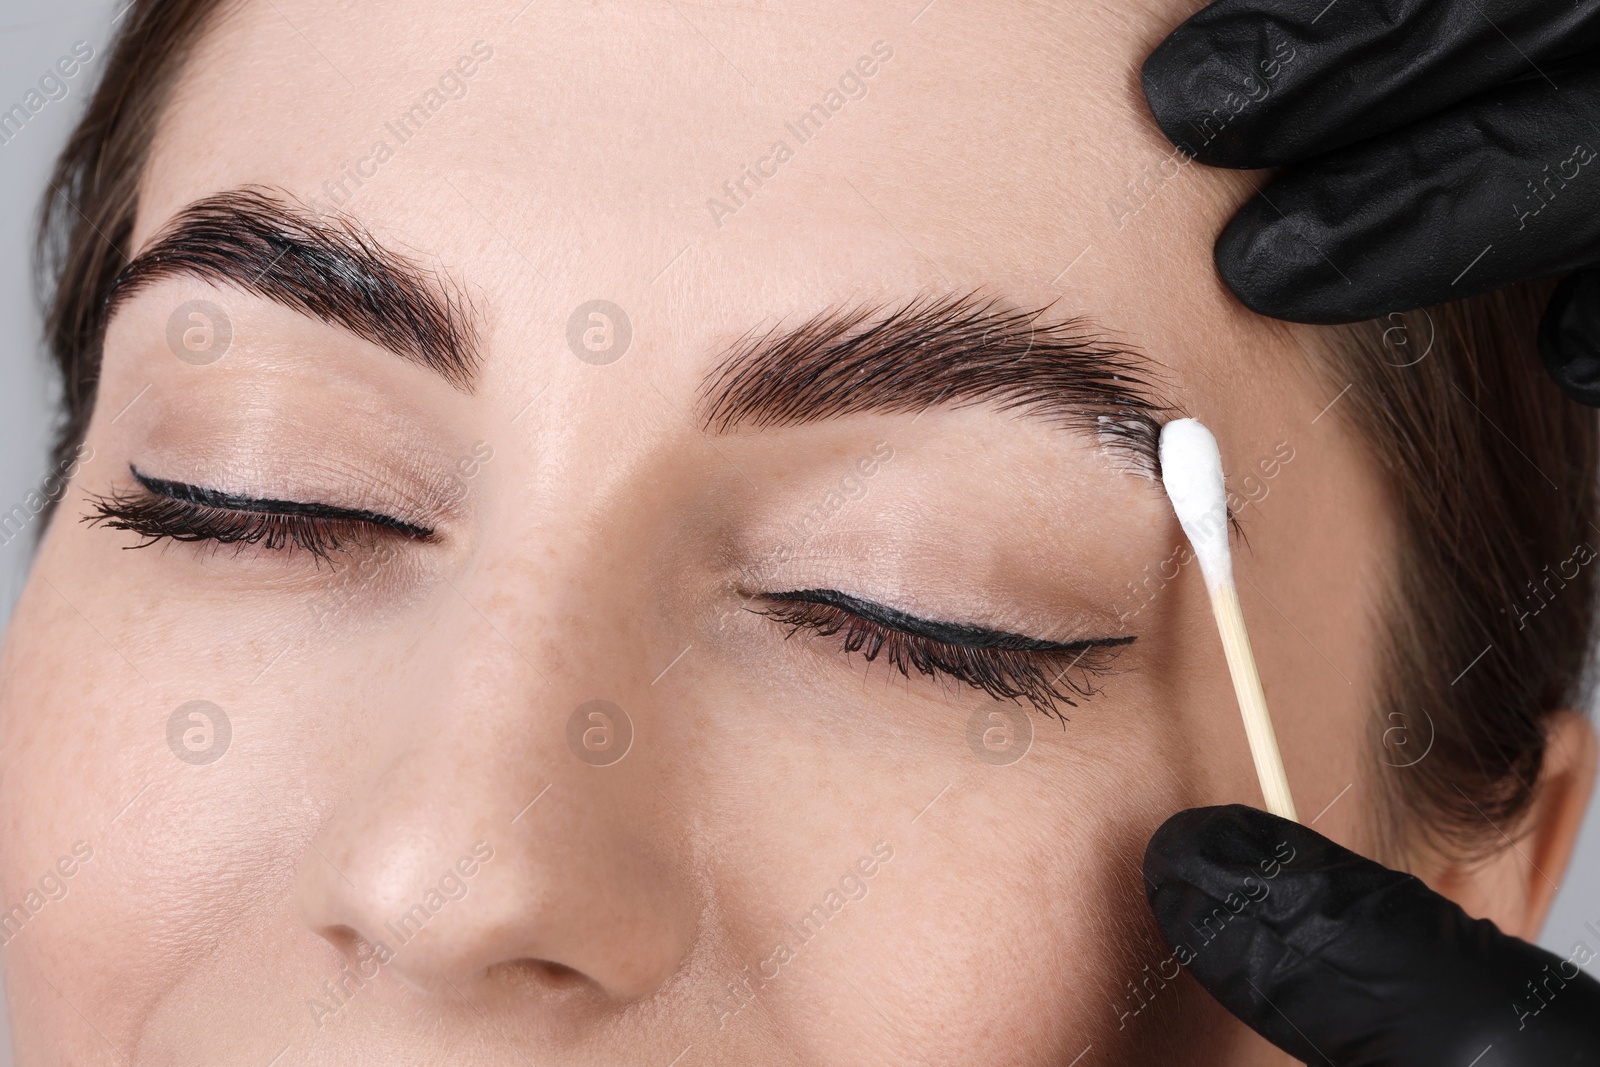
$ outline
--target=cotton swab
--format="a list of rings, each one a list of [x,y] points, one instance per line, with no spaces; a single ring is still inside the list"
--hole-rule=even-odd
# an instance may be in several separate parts
[[[1217,443],[1211,432],[1195,419],[1180,419],[1166,423],[1161,430],[1159,448],[1164,486],[1199,564],[1219,631],[1267,810],[1282,817],[1298,821],[1248,637],[1232,573],[1224,477]]]

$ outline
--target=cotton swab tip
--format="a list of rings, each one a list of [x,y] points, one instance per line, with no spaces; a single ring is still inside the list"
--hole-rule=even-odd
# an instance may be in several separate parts
[[[1232,575],[1225,486],[1219,450],[1213,434],[1195,419],[1181,419],[1166,423],[1160,432],[1159,453],[1164,485],[1204,576],[1267,810],[1282,817],[1298,820],[1250,644]]]
[[[1159,454],[1164,486],[1197,559],[1208,589],[1215,589],[1232,582],[1225,486],[1219,450],[1214,436],[1203,424],[1191,417],[1167,422],[1160,431]]]

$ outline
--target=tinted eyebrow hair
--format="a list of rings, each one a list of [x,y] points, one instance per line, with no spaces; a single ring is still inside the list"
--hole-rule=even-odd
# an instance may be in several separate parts
[[[208,196],[181,209],[144,250],[125,266],[111,285],[101,322],[108,322],[121,303],[160,279],[186,275],[245,290],[351,332],[439,374],[459,390],[470,392],[479,362],[478,336],[470,303],[442,277],[382,245],[354,219],[341,215],[313,215],[263,187],[245,187]]]
[[[936,404],[960,407],[984,404],[1045,419],[1062,428],[1090,433],[1146,473],[1157,474],[1159,429],[1178,409],[1156,397],[1154,367],[1133,346],[1111,340],[1087,318],[1075,317],[1057,321],[1048,318],[1049,307],[1030,309],[970,293],[951,296],[921,296],[896,308],[868,305],[824,311],[795,327],[749,334],[733,345],[704,378],[700,393],[703,426],[708,432],[807,424],[858,413],[918,413]]]

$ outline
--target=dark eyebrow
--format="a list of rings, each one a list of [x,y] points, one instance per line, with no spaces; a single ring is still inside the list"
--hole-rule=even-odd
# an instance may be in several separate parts
[[[703,426],[709,433],[807,424],[858,413],[918,413],[933,405],[969,406],[984,404],[1046,419],[1063,428],[1091,433],[1150,475],[1158,472],[1159,429],[1178,409],[1156,397],[1153,366],[1134,346],[1109,339],[1106,332],[1081,316],[1054,321],[1046,308],[1024,309],[997,298],[970,293],[951,296],[921,296],[893,309],[870,305],[824,311],[793,328],[753,333],[736,342],[703,380],[700,396]]]
[[[382,245],[354,219],[341,215],[313,215],[264,188],[247,187],[214,194],[189,204],[169,221],[156,238],[121,270],[108,293],[101,321],[107,323],[122,303],[147,286],[167,277],[186,275],[245,290],[351,332],[439,374],[459,390],[470,391],[479,361],[477,333],[470,303],[443,278]]]

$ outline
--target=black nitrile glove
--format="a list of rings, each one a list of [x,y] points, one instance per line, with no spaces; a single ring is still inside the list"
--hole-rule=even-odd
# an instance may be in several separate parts
[[[1309,323],[1347,322],[1451,300],[1533,278],[1574,271],[1553,296],[1538,335],[1544,362],[1568,396],[1600,406],[1600,229],[1600,0],[1219,0],[1192,16],[1158,46],[1143,64],[1142,83],[1151,110],[1167,137],[1205,164],[1238,168],[1293,167],[1245,206],[1219,236],[1214,254],[1221,276],[1246,306],[1267,316]]]
[[[1584,946],[1565,959],[1503,933],[1488,920],[1475,920],[1419,880],[1365,859],[1302,825],[1241,805],[1187,809],[1168,819],[1151,838],[1144,860],[1148,899],[1163,935],[1180,963],[1225,1007],[1267,1039],[1307,1064],[1343,1067],[1571,1067],[1600,1064],[1600,984],[1580,969],[1600,946]]]

